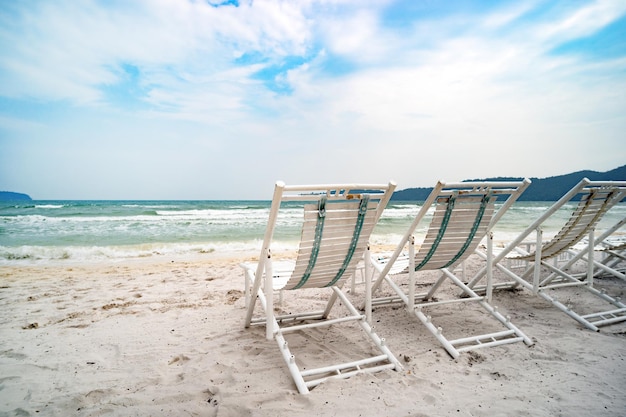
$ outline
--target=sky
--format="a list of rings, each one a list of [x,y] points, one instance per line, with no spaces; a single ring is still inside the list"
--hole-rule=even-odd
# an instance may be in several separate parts
[[[270,199],[275,180],[293,184],[397,182],[397,189],[433,186],[437,181],[506,176],[543,178],[587,169],[604,172],[626,164],[626,2],[622,0],[591,1],[573,0],[458,1],[432,0],[56,0],[4,1],[0,1],[0,190],[26,193],[35,199]]]

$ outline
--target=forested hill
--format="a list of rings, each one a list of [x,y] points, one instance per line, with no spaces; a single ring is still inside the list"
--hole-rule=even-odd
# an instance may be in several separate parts
[[[26,194],[12,192],[4,191],[0,191],[0,201],[32,201],[31,197]]]
[[[530,178],[532,182],[528,189],[520,196],[519,201],[556,201],[561,197],[583,178],[587,178],[594,181],[626,181],[626,165],[607,172],[601,172],[586,170],[563,175],[545,178]],[[432,190],[432,188],[419,187],[400,190],[393,193],[392,200],[401,201],[424,201]],[[503,177],[496,178],[470,179],[464,181],[513,180],[520,180],[523,178]]]

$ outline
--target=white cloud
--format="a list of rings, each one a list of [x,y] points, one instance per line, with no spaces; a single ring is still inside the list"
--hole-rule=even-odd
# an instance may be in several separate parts
[[[171,198],[190,198],[202,186],[207,198],[266,198],[265,192],[278,177],[290,182],[383,181],[393,178],[403,187],[430,185],[441,177],[450,180],[497,175],[549,176],[580,169],[609,169],[623,163],[626,97],[619,93],[626,89],[626,59],[591,62],[579,57],[550,55],[549,51],[562,41],[589,34],[623,14],[626,6],[618,2],[599,2],[580,6],[570,4],[534,21],[527,17],[541,2],[518,3],[476,15],[455,13],[439,18],[420,18],[402,31],[383,23],[380,12],[389,2],[311,1],[242,1],[240,7],[212,7],[203,2],[149,0],[104,8],[100,2],[42,2],[24,12],[24,20],[2,30],[1,74],[0,95],[64,101],[76,107],[76,114],[64,114],[47,124],[18,115],[1,115],[0,126],[4,131],[28,133],[39,137],[36,151],[25,146],[21,152],[38,156],[31,161],[45,165],[45,157],[55,152],[57,163],[67,168],[54,176],[55,183],[74,180],[78,160],[88,179],[102,179],[108,167],[96,158],[105,154],[121,168],[109,177],[111,193],[129,183],[137,194],[160,191],[152,184],[141,186],[123,179],[137,175],[137,184],[146,176],[156,179]],[[101,85],[115,85],[124,75],[122,64],[137,65],[150,109],[129,113],[104,101]],[[293,55],[313,58],[277,76],[292,87],[292,95],[278,95],[252,75]],[[326,63],[336,55],[353,64],[353,70],[340,75],[330,72]],[[158,198],[162,195],[133,195],[129,198]],[[250,62],[242,66],[232,61],[249,57]],[[240,188],[225,187],[222,182],[240,183]],[[62,141],[67,151],[54,151]],[[40,189],[53,190],[48,183]],[[207,183],[207,178],[224,179]]]
[[[551,20],[536,28],[536,32],[539,38],[550,43],[561,42],[572,39],[591,35],[596,31],[614,20],[618,17],[626,13],[626,3],[619,0],[602,0],[585,5],[578,9],[573,8],[562,16],[558,16],[558,21]]]

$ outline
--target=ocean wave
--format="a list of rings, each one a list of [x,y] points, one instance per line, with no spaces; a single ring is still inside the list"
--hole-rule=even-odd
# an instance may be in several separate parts
[[[175,209],[181,206],[176,205],[168,204],[141,204],[138,203],[134,204],[120,204],[120,207],[133,209],[135,208],[150,209],[154,210],[163,209]]]
[[[35,205],[30,204],[26,205],[16,204],[9,204],[4,203],[0,204],[0,211],[5,212],[10,212],[13,210],[34,209]]]
[[[257,208],[255,209],[231,209],[227,210],[219,209],[201,209],[179,210],[157,210],[156,214],[163,217],[208,218],[244,218],[257,217],[267,219],[269,212],[269,208]]]
[[[114,260],[158,256],[164,254],[200,254],[215,251],[256,251],[255,245],[265,232],[269,213],[269,204],[241,202],[152,202],[148,204],[129,202],[80,203],[53,201],[42,205],[65,206],[61,209],[39,208],[11,208],[0,212],[0,264],[23,262]],[[421,208],[421,203],[391,203],[383,213],[372,238],[372,244],[396,245]],[[522,232],[552,204],[545,202],[515,204],[496,225],[494,237],[498,240],[512,240]],[[274,235],[277,240],[291,243],[301,237],[302,207],[294,204],[284,207]],[[560,229],[569,217],[575,204],[558,211],[544,226],[544,237]],[[626,204],[622,203],[611,209],[598,225],[598,230],[606,229],[626,216]],[[431,207],[424,222],[419,224],[416,232],[417,238],[425,233],[433,209]]]
[[[150,244],[106,246],[67,246],[63,247],[31,246],[9,247],[0,245],[0,266],[27,264],[35,263],[40,264],[64,262],[69,263],[116,262],[127,260],[151,258],[158,258],[168,256],[178,257],[185,256],[197,256],[217,252],[228,253],[255,254],[260,251],[261,243],[259,239],[241,242],[188,243]],[[293,249],[294,243],[286,242],[278,245],[276,249],[283,250]]]
[[[65,207],[64,205],[50,204],[45,204],[41,205],[35,205],[34,208],[43,209],[59,209]]]

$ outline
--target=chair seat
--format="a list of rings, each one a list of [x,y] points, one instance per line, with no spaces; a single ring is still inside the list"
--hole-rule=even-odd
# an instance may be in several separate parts
[[[292,275],[296,263],[292,260],[288,260],[284,261],[273,261],[273,273],[272,286],[275,291],[282,290],[285,286]],[[254,271],[258,264],[248,263],[243,263],[239,266],[250,271]]]

